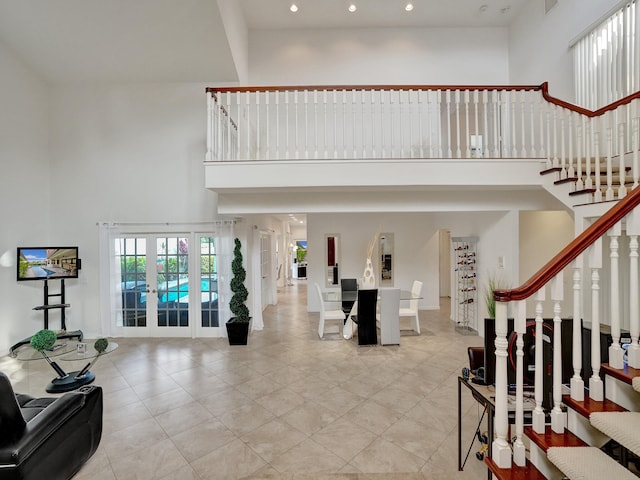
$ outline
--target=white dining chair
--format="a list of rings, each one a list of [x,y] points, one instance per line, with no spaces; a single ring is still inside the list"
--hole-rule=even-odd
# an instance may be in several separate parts
[[[415,323],[413,329],[417,334],[420,334],[420,327],[418,311],[418,302],[422,289],[423,283],[417,280],[416,279],[413,283],[411,291],[413,297],[408,302],[410,306],[406,307],[400,308],[399,313],[400,320],[403,317],[410,317],[414,319]]]
[[[322,295],[321,289],[319,285],[315,282],[315,287],[318,297],[320,305],[320,316],[318,330],[318,334],[321,339],[324,338],[325,328],[325,321],[334,321],[338,327],[337,333],[341,335],[341,331],[343,327],[345,316],[344,312],[340,309],[341,310],[325,310],[325,304]]]

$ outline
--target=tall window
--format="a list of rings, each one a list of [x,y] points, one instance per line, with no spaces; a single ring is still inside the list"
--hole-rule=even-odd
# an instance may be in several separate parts
[[[631,0],[612,15],[582,37],[572,45],[574,64],[574,77],[577,103],[582,106],[594,110],[602,107],[640,90],[640,47],[637,36],[640,32],[640,13],[637,7],[637,0]]]

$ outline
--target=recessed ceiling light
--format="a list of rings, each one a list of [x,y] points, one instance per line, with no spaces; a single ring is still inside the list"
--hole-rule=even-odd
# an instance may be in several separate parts
[[[414,7],[412,3],[407,3],[405,7],[405,10],[408,12],[412,11]]]
[[[348,8],[348,11],[352,13],[356,11],[357,9],[357,8],[355,4],[350,4]]]
[[[293,2],[290,6],[290,11],[294,13],[298,11],[298,6],[294,3]]]

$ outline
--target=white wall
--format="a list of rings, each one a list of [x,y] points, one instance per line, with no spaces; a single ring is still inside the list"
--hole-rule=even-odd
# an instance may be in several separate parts
[[[464,29],[446,28],[388,28],[384,29],[318,29],[302,31],[250,31],[249,80],[252,85],[269,85],[376,84],[508,84],[508,32],[503,28]]]
[[[545,16],[543,0],[525,2],[516,20],[511,26],[509,32],[509,83],[514,84],[540,84],[548,80],[550,94],[563,100],[571,102],[575,100],[573,81],[573,60],[569,47],[570,42],[615,5],[620,4],[620,0],[561,0]]]
[[[15,264],[16,246],[38,246],[49,241],[50,204],[49,199],[50,186],[48,156],[48,88],[29,67],[23,63],[0,41],[0,104],[2,108],[0,115],[0,236],[0,255],[9,250],[9,256]],[[6,353],[10,346],[43,328],[43,313],[31,310],[34,306],[42,304],[42,282],[16,282],[16,266],[0,268],[0,355]]]
[[[67,299],[72,306],[69,315],[68,328],[82,328],[87,336],[99,334],[98,230],[95,223],[102,221],[137,223],[167,222],[194,223],[213,220],[216,215],[216,195],[204,188],[202,165],[205,151],[205,86],[201,84],[142,84],[138,85],[65,86],[54,88],[51,94],[51,218],[53,226],[51,242],[78,245],[83,264],[79,280],[68,289]]]

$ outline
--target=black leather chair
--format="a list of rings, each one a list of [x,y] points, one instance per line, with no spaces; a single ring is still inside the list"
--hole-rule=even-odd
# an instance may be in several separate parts
[[[357,293],[358,287],[357,279],[353,278],[341,278],[341,296],[342,300],[341,303],[342,309],[345,314],[345,319],[348,317],[354,304],[357,297]]]
[[[5,374],[0,371],[0,480],[64,480],[72,478],[86,461],[95,453],[101,439],[103,408],[102,389],[98,386],[86,386],[57,398],[35,398],[28,395],[15,394],[9,380]]]
[[[377,339],[376,312],[378,291],[377,289],[359,289],[357,296],[357,313],[358,335],[358,345],[377,345]]]

